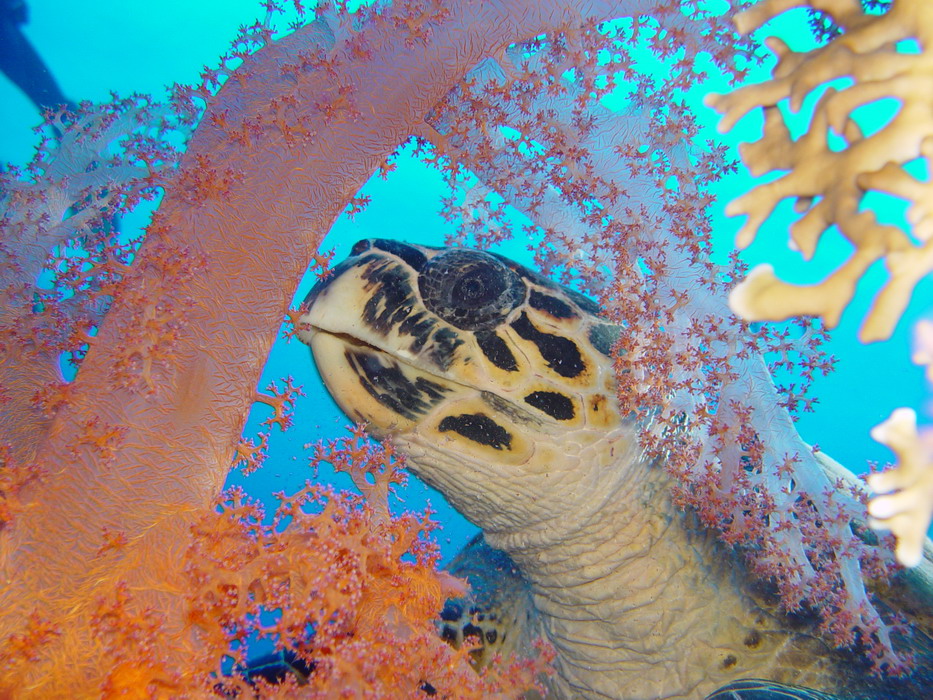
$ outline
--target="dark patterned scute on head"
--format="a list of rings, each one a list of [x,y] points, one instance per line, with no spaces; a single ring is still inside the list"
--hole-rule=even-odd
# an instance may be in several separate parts
[[[518,371],[518,366],[514,355],[503,338],[494,331],[477,331],[475,334],[479,348],[491,363],[500,369],[511,372]]]
[[[557,319],[567,319],[576,317],[577,315],[570,305],[554,296],[545,294],[533,289],[530,293],[529,298],[529,303],[532,307],[541,311]]]
[[[402,336],[411,337],[409,350],[417,355],[427,346],[426,357],[442,370],[448,370],[456,350],[463,342],[456,332],[440,325],[435,317],[423,310],[414,311],[422,305],[412,285],[412,271],[403,263],[377,255],[370,255],[357,260],[357,265],[362,267],[361,277],[366,284],[365,290],[371,293],[363,306],[362,319],[372,330],[385,337],[395,329]]]
[[[598,303],[589,297],[569,287],[562,285],[543,275],[497,253],[489,253],[500,261],[529,283],[543,288],[552,290],[564,296],[586,313],[596,316],[602,316],[603,312]]]
[[[612,356],[612,348],[620,336],[621,330],[619,326],[603,323],[593,325],[590,330],[588,338],[590,342],[599,352],[608,357]]]
[[[570,398],[560,393],[552,391],[535,391],[525,396],[525,402],[558,420],[569,420],[575,417],[575,413],[573,402]]]
[[[365,252],[369,250],[372,246],[372,241],[369,239],[361,239],[356,242],[351,249],[350,253],[350,257],[360,255]]]
[[[462,414],[454,416],[448,416],[442,419],[438,427],[439,432],[453,431],[474,442],[491,447],[497,450],[511,449],[512,435],[494,420],[488,416],[479,414]]]
[[[363,388],[380,404],[405,418],[413,420],[423,415],[442,400],[448,389],[423,377],[419,377],[413,381],[405,376],[397,362],[388,357],[384,359],[365,350],[347,350],[345,356],[349,365],[356,373]]]
[[[585,369],[585,364],[578,346],[570,339],[560,336],[544,332],[535,327],[524,311],[511,325],[522,338],[531,342],[536,346],[542,358],[551,369],[563,377],[572,378],[581,374]]]
[[[399,241],[388,239],[373,239],[371,242],[372,246],[380,250],[393,254],[402,260],[416,272],[420,272],[427,262],[427,258],[425,254],[416,248],[412,246]]]
[[[361,276],[366,283],[366,291],[371,291],[370,297],[366,300],[363,311],[363,319],[371,329],[382,335],[387,335],[391,330],[407,320],[418,301],[411,284],[409,272],[397,262],[373,255],[370,259],[364,258],[361,262],[366,263]]]
[[[433,345],[429,355],[430,359],[442,370],[446,370],[450,367],[455,351],[463,342],[457,333],[447,328],[439,328],[434,334],[432,338]]]

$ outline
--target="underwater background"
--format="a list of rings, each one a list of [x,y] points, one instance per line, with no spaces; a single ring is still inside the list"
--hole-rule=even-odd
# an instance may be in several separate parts
[[[239,28],[263,14],[257,0],[165,0],[155,3],[101,0],[91,3],[34,0],[28,3],[29,20],[22,28],[69,99],[101,102],[116,94],[148,93],[161,100],[172,83],[195,83],[203,67],[214,67]],[[916,287],[912,303],[890,340],[865,346],[855,336],[872,298],[887,276],[880,262],[863,278],[855,299],[832,334],[826,351],[838,359],[835,373],[815,379],[810,395],[818,398],[813,412],[802,415],[797,425],[803,437],[858,474],[868,471],[870,461],[885,464],[893,455],[872,440],[868,432],[901,405],[916,409],[921,424],[933,421],[930,393],[921,369],[910,363],[911,329],[917,319],[933,315],[933,283],[929,278]],[[295,492],[306,479],[320,478],[350,489],[349,477],[322,472],[316,475],[307,467],[309,443],[342,435],[347,422],[323,387],[304,344],[279,339],[269,359],[259,389],[290,374],[306,395],[298,399],[293,428],[270,435],[269,457],[261,471],[247,477],[232,471],[227,483],[238,483],[269,505],[273,491]],[[374,177],[359,194],[371,196],[371,204],[355,217],[341,216],[324,242],[324,250],[335,249],[335,261],[344,258],[355,240],[368,237],[393,238],[430,245],[441,245],[453,228],[437,214],[446,188],[437,172],[414,158],[407,148],[397,160],[398,168],[384,181]],[[817,282],[847,259],[850,246],[838,236],[822,242],[814,259],[806,263],[787,246],[786,229],[794,214],[783,203],[765,226],[757,241],[742,256],[750,265],[769,260],[782,278],[798,282]],[[41,120],[32,103],[6,79],[0,79],[0,161],[22,166],[29,162],[38,139],[32,130]],[[438,536],[446,562],[476,530],[445,503],[443,497],[413,480],[400,495],[399,509],[421,510],[430,502],[443,526]],[[731,249],[740,220],[725,218],[721,210],[730,199],[748,190],[751,180],[740,170],[715,185],[714,232],[717,259],[723,259]],[[691,96],[700,120],[709,130],[700,137],[717,139],[731,146],[758,136],[760,117],[751,114],[729,135],[715,133],[716,114],[701,105],[702,94]],[[764,27],[778,32],[795,50],[813,45],[804,10],[797,10]],[[864,204],[877,209],[882,223],[902,222],[904,205],[892,198],[878,197]],[[121,221],[121,231],[131,236],[145,226],[153,206],[146,204]],[[254,438],[270,409],[257,403],[243,434]],[[498,250],[526,264],[531,256],[518,238]],[[309,274],[297,289],[293,306],[303,299],[316,278]],[[888,120],[891,105],[881,105],[866,120]],[[767,60],[762,68],[750,71],[750,81],[762,80],[770,64]],[[710,80],[709,90],[725,91],[728,87]]]

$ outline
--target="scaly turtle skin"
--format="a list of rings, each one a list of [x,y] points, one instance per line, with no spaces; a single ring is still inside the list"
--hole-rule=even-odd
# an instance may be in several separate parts
[[[498,255],[473,250],[431,248],[378,239],[361,241],[310,293],[298,327],[332,396],[351,419],[366,423],[376,437],[390,437],[417,475],[442,492],[457,509],[482,529],[487,543],[513,560],[528,587],[525,596],[511,577],[505,597],[509,623],[481,620],[469,610],[449,611],[445,636],[459,637],[458,624],[496,629],[494,641],[521,649],[542,634],[557,648],[555,696],[570,698],[700,698],[717,691],[716,698],[819,697],[815,691],[879,697],[919,697],[925,674],[915,673],[912,680],[878,685],[852,659],[809,634],[807,621],[790,621],[768,604],[767,596],[746,580],[740,563],[690,517],[672,505],[666,470],[642,456],[636,441],[638,415],[622,415],[616,400],[611,348],[620,330],[603,319],[595,302]],[[495,602],[496,574],[481,582],[483,566],[472,563],[471,585]],[[814,689],[783,688],[782,683]]]

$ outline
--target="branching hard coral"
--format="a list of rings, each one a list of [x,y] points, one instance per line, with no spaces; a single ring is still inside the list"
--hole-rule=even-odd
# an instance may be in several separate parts
[[[799,287],[779,280],[768,265],[757,266],[731,294],[730,303],[734,311],[748,320],[778,320],[797,315],[817,315],[833,328],[851,299],[859,279],[873,262],[884,259],[890,278],[876,298],[859,334],[863,342],[888,338],[901,315],[917,282],[933,269],[933,218],[930,206],[931,184],[917,180],[904,166],[919,159],[929,171],[933,154],[933,99],[927,86],[933,81],[933,5],[923,0],[896,0],[885,15],[866,15],[858,0],[816,0],[809,5],[828,14],[844,32],[823,46],[808,52],[796,53],[775,36],[765,41],[777,58],[772,80],[708,98],[708,103],[724,115],[719,128],[727,130],[752,109],[763,108],[765,120],[762,139],[741,145],[741,156],[754,176],[775,172],[785,173],[730,202],[726,214],[749,217],[738,233],[738,246],[748,246],[780,201],[791,198],[801,216],[790,228],[792,246],[810,259],[824,233],[834,225],[856,249],[849,260],[820,284]],[[863,197],[874,189],[909,201],[908,219],[913,234],[878,221],[873,211],[862,208]],[[792,138],[781,104],[795,112],[826,83],[845,78],[853,80],[849,87],[827,89],[814,107],[811,123],[799,139]],[[738,30],[746,34],[791,7],[808,4],[795,0],[766,0],[735,17]],[[855,111],[888,97],[900,103],[892,120],[873,133],[864,133]],[[901,43],[916,39],[921,51],[911,54]]]
[[[933,386],[933,321],[927,320],[921,320],[916,323],[914,329],[914,350],[912,356],[912,361],[916,364],[925,367],[925,374],[928,382]]]
[[[872,517],[871,525],[875,530],[892,531],[897,538],[897,558],[904,566],[913,567],[921,562],[933,513],[933,428],[926,426],[917,431],[916,412],[911,409],[901,408],[895,410],[887,420],[873,429],[872,436],[879,442],[889,447],[897,455],[898,461],[896,468],[868,476],[868,485],[878,494],[869,500],[868,511]],[[926,367],[926,378],[933,386],[933,322],[921,319],[914,328],[915,346],[912,359],[914,363]]]
[[[897,558],[903,565],[910,567],[917,566],[923,558],[923,551],[933,514],[933,434],[928,430],[918,434],[916,423],[916,413],[911,409],[901,408],[895,410],[888,419],[871,430],[872,437],[892,450],[898,458],[897,468],[869,475],[868,484],[876,494],[891,494],[876,496],[869,501],[868,511],[872,518],[870,525],[875,529],[892,531],[897,538]]]
[[[799,286],[780,281],[767,263],[756,268],[730,293],[730,307],[746,320],[779,320],[798,315],[817,315],[830,327],[837,324],[863,274],[876,260],[884,259],[891,280],[880,290],[859,334],[865,342],[888,338],[902,315],[918,282],[933,269],[933,214],[929,176],[933,153],[933,102],[927,87],[933,79],[933,4],[919,0],[896,0],[883,15],[866,14],[857,0],[820,0],[809,5],[824,14],[830,28],[826,45],[805,53],[794,53],[776,36],[766,42],[778,58],[771,81],[708,98],[707,102],[725,115],[720,126],[727,130],[752,109],[762,106],[765,120],[762,139],[741,147],[742,156],[753,176],[782,170],[788,173],[734,200],[727,208],[728,214],[749,216],[738,234],[738,246],[748,245],[782,199],[794,198],[797,211],[805,214],[790,227],[792,246],[809,259],[824,233],[834,225],[856,248],[851,258],[824,281],[814,286]],[[921,449],[913,411],[899,409],[871,434],[893,449],[902,461],[896,471],[871,477],[869,482],[880,494],[902,489],[897,495],[874,497],[868,506],[878,529],[893,531],[899,537],[897,556],[903,565],[916,566],[929,523],[930,497],[925,486],[928,457]],[[873,190],[907,200],[910,231],[879,222],[874,212],[863,207],[863,199]],[[789,110],[799,111],[805,98],[830,81],[847,78],[853,83],[837,91],[829,87],[816,104],[806,133],[794,141],[779,103],[787,99]],[[738,29],[746,34],[788,8],[804,4],[790,0],[765,0],[735,18]],[[860,108],[891,97],[899,103],[894,118],[873,133],[865,134],[855,113]],[[927,182],[916,179],[907,166],[925,165]],[[902,44],[914,39],[920,50],[913,54]],[[831,143],[832,138],[844,141],[842,149]],[[922,323],[917,332],[930,332]]]

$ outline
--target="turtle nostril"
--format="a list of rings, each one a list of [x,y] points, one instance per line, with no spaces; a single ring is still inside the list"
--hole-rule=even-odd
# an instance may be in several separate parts
[[[361,239],[354,244],[350,252],[350,256],[354,256],[359,255],[367,251],[372,247],[370,239]]]
[[[354,260],[352,256],[329,269],[325,275],[318,279],[302,303],[302,307],[306,308],[310,308],[320,295],[341,275],[346,271],[353,267]]]

